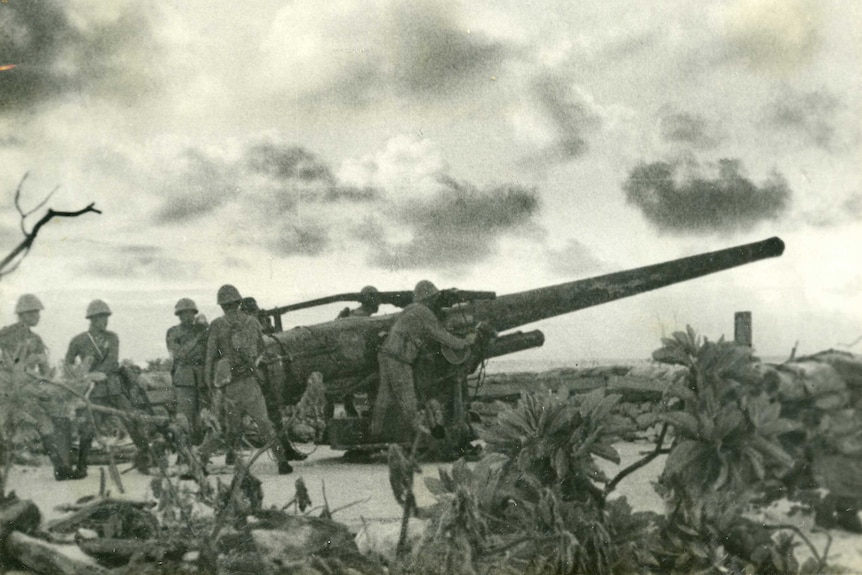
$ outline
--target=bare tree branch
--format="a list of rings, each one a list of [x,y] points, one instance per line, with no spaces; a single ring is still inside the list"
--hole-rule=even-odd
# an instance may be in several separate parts
[[[25,218],[34,213],[40,209],[47,204],[48,200],[61,188],[58,184],[53,190],[47,194],[43,200],[38,203],[35,207],[27,212],[24,216]],[[22,223],[23,226],[23,220]]]
[[[20,259],[9,271],[5,269],[19,256],[23,258],[27,255],[39,232],[43,226],[56,217],[76,217],[90,212],[101,214],[102,212],[94,207],[94,203],[91,203],[81,210],[73,211],[58,211],[50,209],[37,221],[33,228],[29,233],[25,232],[25,239],[5,257],[0,262],[0,278],[17,268],[20,263]],[[16,193],[15,203],[17,211],[22,215],[22,219],[27,216],[21,210],[19,201],[20,185]]]

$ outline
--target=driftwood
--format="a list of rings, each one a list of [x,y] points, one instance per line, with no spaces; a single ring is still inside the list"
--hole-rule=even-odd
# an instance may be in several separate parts
[[[70,515],[53,521],[48,524],[47,530],[57,533],[65,533],[74,531],[82,526],[93,528],[93,523],[101,524],[111,520],[118,521],[117,527],[135,532],[136,535],[149,536],[155,535],[158,530],[157,522],[154,516],[144,509],[154,506],[154,502],[129,501],[121,499],[107,498],[99,498],[90,502]]]
[[[87,540],[81,540],[76,544],[87,554],[113,564],[123,564],[141,560],[160,561],[166,556],[180,558],[188,547],[181,541],[166,543],[156,540],[119,539],[115,538],[98,538]]]
[[[32,501],[15,499],[4,503],[0,507],[0,551],[2,551],[5,540],[13,531],[20,531],[26,533],[30,533],[37,529],[41,520],[41,515],[38,508]]]
[[[29,536],[16,531],[7,537],[4,553],[35,572],[40,573],[63,575],[107,575],[109,571],[100,566],[95,560],[87,556],[75,545],[59,545]]]

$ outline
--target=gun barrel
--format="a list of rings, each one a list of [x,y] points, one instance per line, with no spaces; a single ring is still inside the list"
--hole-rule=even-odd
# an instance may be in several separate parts
[[[498,331],[503,331],[534,322],[638,294],[764,259],[780,256],[784,250],[784,243],[778,236],[762,241],[597,277],[500,296],[493,300],[476,300],[470,304],[470,312],[476,321],[487,321]]]

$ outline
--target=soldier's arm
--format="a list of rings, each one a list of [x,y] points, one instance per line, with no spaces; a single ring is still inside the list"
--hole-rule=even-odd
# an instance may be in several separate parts
[[[212,389],[214,363],[218,359],[217,354],[217,324],[214,322],[209,331],[207,341],[207,345],[204,368],[204,381],[208,389]]]
[[[430,338],[450,348],[457,350],[467,347],[472,343],[472,338],[463,339],[453,335],[444,328],[429,309],[427,314],[423,312],[421,316],[421,320],[425,336]]]
[[[72,365],[74,364],[78,355],[76,347],[76,338],[73,338],[70,342],[65,358],[65,363]]]
[[[178,359],[181,357],[180,352],[180,347],[176,333],[173,327],[167,330],[166,335],[166,346],[169,353],[172,359]]]

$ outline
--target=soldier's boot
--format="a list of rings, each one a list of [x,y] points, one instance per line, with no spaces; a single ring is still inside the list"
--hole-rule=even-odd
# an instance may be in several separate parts
[[[93,436],[86,433],[79,438],[79,444],[77,464],[75,472],[82,478],[87,476],[88,457],[92,446]]]
[[[82,479],[87,473],[80,473],[77,469],[72,467],[71,454],[72,456],[72,421],[68,418],[54,417],[52,421],[54,432],[49,438],[49,442],[53,453],[52,460],[54,467],[54,476],[57,481]]]
[[[301,452],[294,448],[291,442],[287,439],[279,438],[279,442],[281,446],[285,461],[302,461],[307,458],[307,454]]]
[[[53,467],[53,474],[56,481],[63,481],[71,478],[72,470],[67,460],[63,460],[59,447],[59,443],[55,433],[41,436],[43,447],[48,455]]]
[[[225,459],[225,465],[231,465],[231,466],[236,464],[237,456],[235,451],[233,448],[229,448],[226,452]]]

